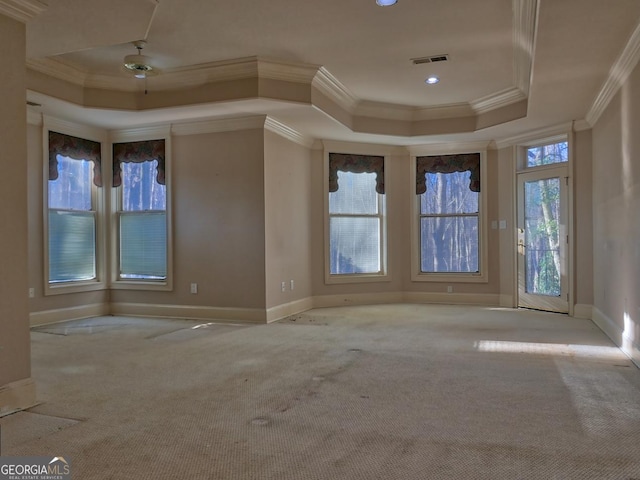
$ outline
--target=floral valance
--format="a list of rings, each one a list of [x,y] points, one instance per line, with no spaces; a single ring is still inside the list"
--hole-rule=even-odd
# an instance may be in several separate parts
[[[329,153],[329,192],[335,192],[339,189],[338,180],[338,171],[354,173],[376,173],[376,192],[380,194],[385,194],[384,169],[384,156],[357,155],[334,153]]]
[[[49,130],[49,180],[58,180],[58,155],[75,159],[80,160],[92,161],[94,165],[93,170],[93,182],[97,187],[102,187],[101,162],[101,147],[100,143],[56,132]]]
[[[433,156],[427,156],[417,157],[416,168],[416,194],[421,194],[426,192],[426,173],[449,173],[470,171],[471,172],[469,189],[474,192],[480,192],[480,153],[468,153],[466,154],[460,154]]]
[[[113,180],[112,187],[119,187],[122,183],[121,163],[141,163],[143,162],[158,160],[156,181],[161,185],[165,184],[165,139],[159,139],[157,140],[139,141],[113,144]]]

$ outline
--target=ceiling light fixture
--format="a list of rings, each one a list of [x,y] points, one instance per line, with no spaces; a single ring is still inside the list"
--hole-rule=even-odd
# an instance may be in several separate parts
[[[136,78],[145,79],[148,74],[152,72],[153,68],[150,64],[150,58],[140,53],[146,44],[147,41],[141,40],[132,43],[138,51],[138,54],[134,55],[129,55],[124,58],[124,67],[133,73]]]
[[[376,0],[376,4],[379,6],[391,6],[396,4],[397,2],[397,0]]]
[[[435,76],[436,75],[432,75],[428,77],[427,77],[425,81],[426,84],[431,85],[437,84],[440,80],[439,77]]]

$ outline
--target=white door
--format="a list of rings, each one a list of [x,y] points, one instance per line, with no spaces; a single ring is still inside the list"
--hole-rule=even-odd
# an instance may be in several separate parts
[[[567,206],[568,178],[568,171],[566,166],[541,169],[518,174],[518,306],[523,307],[556,312],[567,313],[569,304],[568,299],[568,270],[567,266],[568,236],[568,210]]]

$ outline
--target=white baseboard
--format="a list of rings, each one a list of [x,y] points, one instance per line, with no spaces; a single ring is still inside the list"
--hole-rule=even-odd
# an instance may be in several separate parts
[[[64,321],[81,319],[109,314],[109,305],[101,303],[99,304],[94,304],[71,307],[30,313],[30,326],[37,326],[47,324],[56,323]]]
[[[498,306],[500,306],[500,296],[497,294],[476,294],[454,293],[424,292],[405,292],[403,296],[403,301],[411,303],[424,303],[460,305]]]
[[[267,317],[267,322],[270,323],[291,315],[294,315],[314,308],[313,300],[310,296],[299,300],[269,308],[266,313]]]
[[[312,296],[312,302],[313,308],[322,308],[355,305],[368,305],[385,304],[402,303],[404,294],[401,292],[388,292],[384,293],[345,294],[331,295]]]
[[[0,386],[0,417],[14,413],[32,407],[37,404],[36,397],[36,389],[34,381],[30,378],[25,379],[10,383],[4,386]]]
[[[640,345],[634,342],[634,339],[627,335],[622,327],[600,311],[597,307],[593,306],[592,310],[593,314],[592,321],[625,353],[640,369]]]
[[[134,303],[110,303],[109,313],[113,315],[134,316],[144,316],[164,318],[178,318],[202,320],[214,320],[253,323],[266,323],[266,313],[264,309],[254,308],[232,308],[182,305],[169,305]]]
[[[578,318],[593,319],[593,306],[586,304],[576,304],[574,307],[574,312],[573,316]]]
[[[516,306],[515,299],[513,295],[501,294],[499,296],[499,306],[505,308],[516,308]]]

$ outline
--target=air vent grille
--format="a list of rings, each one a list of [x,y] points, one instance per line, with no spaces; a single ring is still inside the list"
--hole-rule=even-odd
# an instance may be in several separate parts
[[[449,60],[449,56],[446,54],[440,54],[442,55],[437,55],[425,57],[415,58],[411,59],[412,63],[415,65],[430,63],[442,62],[447,61]]]

